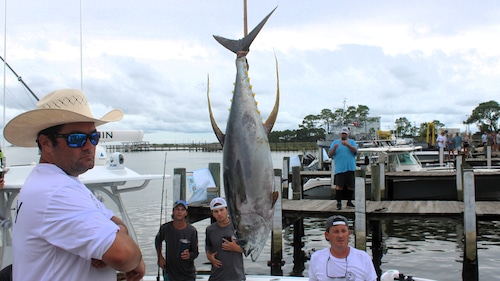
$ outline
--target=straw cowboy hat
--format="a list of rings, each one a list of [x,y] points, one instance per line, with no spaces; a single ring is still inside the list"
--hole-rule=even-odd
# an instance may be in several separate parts
[[[109,112],[99,119],[94,118],[91,111],[86,98],[82,91],[75,89],[63,89],[52,92],[41,99],[37,104],[36,109],[21,114],[14,118],[5,126],[3,135],[6,140],[14,145],[25,147],[37,147],[36,140],[39,132],[45,129],[58,125],[80,122],[93,122],[98,126],[109,122],[121,120],[123,117],[123,113],[120,109],[115,109]]]

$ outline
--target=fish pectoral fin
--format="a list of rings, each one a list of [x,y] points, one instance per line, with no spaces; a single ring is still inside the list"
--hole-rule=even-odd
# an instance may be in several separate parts
[[[235,177],[237,182],[236,186],[233,187],[238,197],[240,202],[247,202],[247,195],[246,191],[247,187],[246,183],[244,179],[244,173],[240,161],[238,161],[236,165],[235,172]]]
[[[274,208],[275,204],[279,198],[279,193],[278,191],[274,191],[272,195],[273,199],[272,197],[272,202],[271,207]]]

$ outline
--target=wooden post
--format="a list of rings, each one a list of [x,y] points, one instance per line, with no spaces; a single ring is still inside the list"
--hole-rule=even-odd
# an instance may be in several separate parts
[[[289,199],[289,187],[290,161],[290,157],[284,157],[283,160],[283,171],[282,176],[283,180],[282,185],[282,192],[281,194],[283,199]]]
[[[456,178],[457,196],[457,200],[459,201],[463,201],[464,196],[463,193],[463,171],[464,173],[462,162],[463,164],[462,160],[463,156],[459,154],[456,158]]]
[[[365,179],[362,177],[356,177],[355,180],[355,221],[354,225],[355,233],[355,247],[361,250],[366,251],[366,208],[365,204],[366,202],[365,197],[366,199],[365,190]]]
[[[269,264],[271,267],[271,275],[276,276],[283,276],[282,266],[283,266],[283,251],[282,222],[282,207],[281,194],[278,194],[278,197],[274,207],[273,226],[271,234],[272,241],[271,242],[271,259]],[[275,190],[281,193],[281,185],[282,173],[280,169],[275,169]]]
[[[382,275],[381,265],[383,263],[381,262],[383,254],[383,246],[382,242],[383,238],[382,228],[382,224],[381,220],[371,220],[370,222],[372,237],[372,247],[371,245],[372,253],[372,260],[378,277]]]
[[[332,168],[330,171],[330,188],[331,194],[330,198],[336,199],[336,191],[337,193],[336,187],[334,183],[334,179],[335,173],[333,165]],[[333,164],[333,161],[332,162]]]
[[[218,190],[218,194],[220,197],[221,191],[220,189],[221,185],[220,166],[220,163],[209,163],[208,166],[208,168],[214,180],[214,182]]]
[[[477,252],[476,221],[475,198],[474,173],[470,170],[467,170],[464,174],[464,229],[465,235],[464,256],[462,276],[463,276],[463,280],[478,281],[478,267]]]
[[[385,176],[385,163],[380,163],[380,168],[379,166],[380,172],[380,194],[381,200],[383,200],[387,198],[387,194]]]
[[[380,164],[376,163],[378,164],[371,165],[371,189],[370,200],[376,201],[380,201],[381,200],[380,189],[380,182],[381,184],[380,175]]]
[[[323,159],[323,149],[324,148],[320,147],[318,149],[318,155],[319,165],[318,163],[319,170],[323,170],[324,168],[324,160],[326,159]]]
[[[491,145],[487,145],[485,146],[486,148],[486,166],[489,168],[491,168]]]
[[[304,245],[302,238],[304,235],[304,228],[303,219],[301,218],[294,222],[293,243],[293,260],[294,264],[293,269],[293,276],[303,276],[302,273],[305,268],[304,261],[305,263],[305,254],[302,249]]]
[[[298,200],[302,199],[302,188],[303,190],[302,184],[302,180],[300,174],[300,167],[296,166],[293,166],[292,169],[292,188],[293,194],[292,199],[294,200]]]
[[[185,200],[186,200],[186,169],[184,168],[175,168],[174,170],[173,185],[173,201],[171,202],[174,202],[180,199]]]
[[[443,147],[439,147],[439,166],[444,166],[444,149]]]

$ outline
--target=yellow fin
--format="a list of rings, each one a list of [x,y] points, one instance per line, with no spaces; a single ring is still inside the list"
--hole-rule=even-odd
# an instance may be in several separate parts
[[[274,206],[278,199],[279,193],[278,191],[274,191],[272,195],[273,196],[272,203],[272,208],[274,208]]]

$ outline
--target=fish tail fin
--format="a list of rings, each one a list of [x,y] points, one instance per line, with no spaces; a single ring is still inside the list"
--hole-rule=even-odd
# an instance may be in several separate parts
[[[214,117],[213,116],[213,112],[212,112],[210,100],[209,95],[209,75],[207,75],[207,92],[208,106],[210,119],[212,127],[217,138],[222,146],[224,146],[224,144],[225,134],[221,131],[216,122]]]
[[[214,38],[223,46],[231,51],[236,54],[240,51],[244,51],[248,52],[251,44],[274,11],[278,8],[276,7],[246,36],[244,38],[237,40],[233,40],[225,38],[220,36],[214,35]]]

